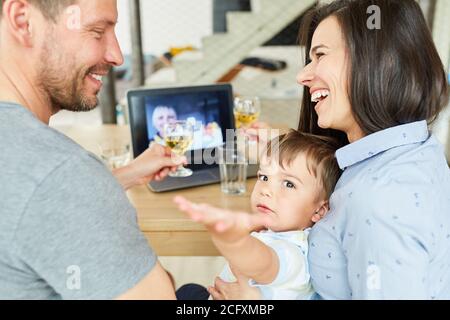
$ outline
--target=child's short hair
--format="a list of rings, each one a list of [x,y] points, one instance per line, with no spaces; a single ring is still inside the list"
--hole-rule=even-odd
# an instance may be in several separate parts
[[[318,178],[323,188],[326,199],[330,198],[339,179],[342,173],[339,167],[335,154],[339,146],[337,141],[329,137],[319,136],[300,132],[292,129],[291,131],[274,139],[267,144],[266,154],[269,159],[278,151],[278,155],[279,163],[282,168],[287,165],[289,166],[296,158],[300,153],[304,153],[306,157],[307,167],[309,171],[314,177]]]

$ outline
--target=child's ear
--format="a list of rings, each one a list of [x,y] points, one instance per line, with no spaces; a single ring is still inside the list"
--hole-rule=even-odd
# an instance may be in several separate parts
[[[329,210],[329,202],[327,201],[323,201],[319,208],[316,210],[311,219],[313,223],[317,223],[318,222],[323,218],[325,217]]]

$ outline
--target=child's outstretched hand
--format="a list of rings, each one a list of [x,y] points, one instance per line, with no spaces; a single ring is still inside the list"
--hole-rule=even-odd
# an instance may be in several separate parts
[[[174,199],[180,210],[187,214],[192,220],[203,224],[216,240],[229,243],[234,243],[246,237],[252,232],[258,229],[269,227],[271,220],[268,216],[261,214],[250,214],[242,212],[235,212],[223,209],[216,208],[206,204],[196,204],[189,201],[182,197],[179,196]]]

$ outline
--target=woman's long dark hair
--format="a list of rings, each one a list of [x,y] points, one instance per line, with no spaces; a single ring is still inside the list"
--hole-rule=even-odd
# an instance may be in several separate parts
[[[309,54],[313,34],[320,23],[328,17],[333,16],[337,18],[342,30],[347,47],[350,61],[348,95],[354,117],[364,133],[368,135],[381,130],[415,121],[426,120],[431,124],[448,102],[448,86],[443,64],[440,58],[420,7],[414,0],[337,0],[329,4],[313,8],[304,18],[300,32],[300,44],[306,47],[306,64],[310,64]],[[348,144],[347,136],[343,133],[332,129],[325,130],[318,127],[318,118],[309,91],[305,86],[299,126],[299,131],[335,137],[344,145]],[[367,9],[373,5],[379,6],[381,14],[381,29],[368,29],[367,24],[369,16]]]

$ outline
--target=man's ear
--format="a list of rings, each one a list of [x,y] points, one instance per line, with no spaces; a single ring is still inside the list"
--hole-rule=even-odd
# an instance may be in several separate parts
[[[5,0],[3,11],[4,12],[3,19],[10,31],[11,36],[22,45],[26,47],[31,47],[33,43],[32,39],[33,37],[33,29],[30,18],[31,14],[31,7],[28,1],[24,0]]]
[[[323,218],[325,217],[328,212],[330,208],[329,205],[329,201],[323,201],[320,206],[320,207],[317,208],[311,219],[313,223],[317,223],[318,222]]]

